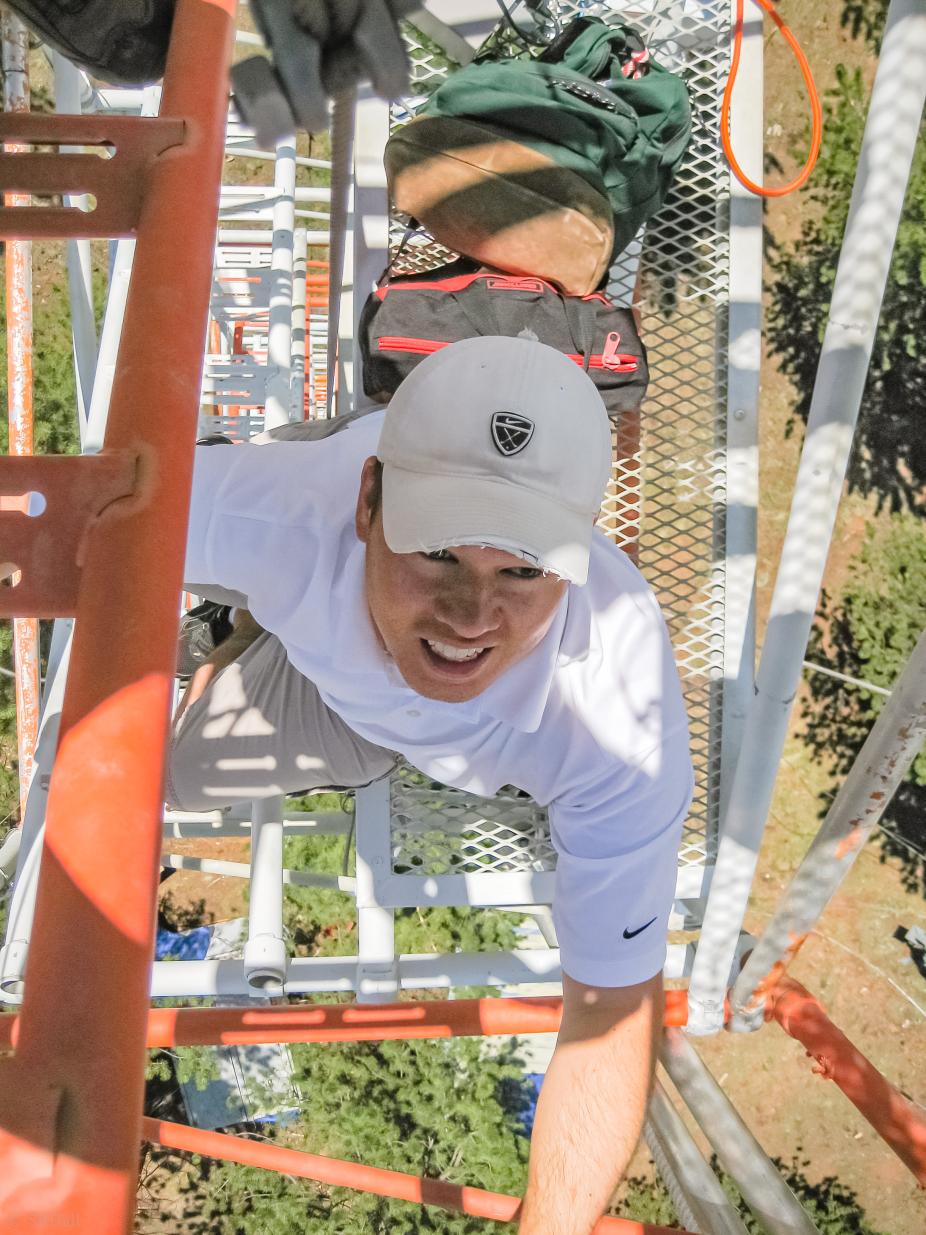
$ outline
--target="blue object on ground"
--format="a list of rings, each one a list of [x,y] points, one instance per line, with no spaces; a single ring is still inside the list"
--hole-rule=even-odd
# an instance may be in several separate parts
[[[155,959],[201,960],[206,958],[212,935],[212,927],[204,926],[183,932],[174,932],[159,928],[156,935]]]

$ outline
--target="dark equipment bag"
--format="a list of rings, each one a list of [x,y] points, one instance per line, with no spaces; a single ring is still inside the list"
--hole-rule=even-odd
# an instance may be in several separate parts
[[[369,297],[360,316],[359,330],[364,394],[379,402],[387,403],[404,377],[426,356],[460,339],[492,335],[533,338],[570,356],[586,370],[600,391],[609,416],[616,422],[621,413],[635,411],[643,400],[648,380],[646,353],[630,310],[616,307],[601,292],[579,297],[567,296],[539,277],[509,275],[478,267],[464,259],[424,273],[386,278]]]

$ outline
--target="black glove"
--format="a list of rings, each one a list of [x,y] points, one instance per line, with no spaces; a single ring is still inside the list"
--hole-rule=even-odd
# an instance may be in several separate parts
[[[401,16],[414,8],[417,0],[251,0],[251,10],[273,58],[272,63],[262,56],[250,58],[232,67],[232,80],[236,104],[245,122],[254,128],[260,146],[271,146],[298,127],[313,132],[328,127],[328,99],[368,79],[379,95],[392,100],[407,91],[409,66],[398,24]]]

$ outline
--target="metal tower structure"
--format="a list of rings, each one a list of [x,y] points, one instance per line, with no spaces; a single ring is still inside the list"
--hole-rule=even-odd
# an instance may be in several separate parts
[[[6,238],[16,426],[10,457],[0,463],[0,612],[23,622],[57,619],[40,712],[33,628],[17,627],[24,767],[36,763],[21,828],[0,861],[17,867],[0,967],[0,1122],[0,1230],[35,1235],[53,1223],[109,1235],[130,1227],[140,1139],[507,1221],[518,1200],[142,1118],[142,1065],[145,1046],[549,1033],[559,1022],[559,957],[549,912],[556,861],[544,812],[518,794],[487,800],[397,775],[358,793],[353,812],[296,813],[279,798],[209,815],[162,811],[162,755],[174,689],[174,641],[194,436],[220,430],[242,441],[269,427],[360,407],[354,327],[366,293],[391,258],[421,269],[434,264],[434,244],[415,241],[396,256],[403,222],[390,216],[381,161],[384,140],[446,73],[467,60],[499,15],[494,0],[430,0],[406,25],[415,94],[390,106],[366,91],[334,100],[330,185],[299,185],[298,167],[318,166],[289,139],[267,152],[228,110],[227,75],[234,36],[234,0],[179,0],[163,89],[104,91],[56,57],[58,116],[28,114],[14,96],[1,120],[0,233]],[[776,1021],[806,1045],[921,1181],[926,1184],[926,1119],[832,1026],[819,1004],[787,976],[787,967],[863,845],[919,748],[926,726],[926,638],[918,646],[769,927],[758,942],[743,933],[743,916],[832,530],[926,90],[926,2],[892,0],[770,620],[756,673],[753,621],[761,275],[761,204],[728,173],[717,119],[729,66],[732,5],[694,0],[630,0],[619,12],[690,85],[696,135],[669,201],[611,272],[611,293],[640,310],[654,379],[640,420],[624,427],[599,525],[638,560],[667,614],[690,712],[699,786],[680,855],[667,975],[663,1068],[770,1235],[809,1235],[815,1229],[685,1036]],[[81,443],[80,457],[31,457],[27,431],[28,238],[67,238]],[[188,865],[250,879],[250,928],[241,960],[152,963],[152,923],[159,869]],[[536,919],[545,947],[498,954],[396,955],[394,910],[427,905],[504,906]],[[660,1085],[647,1118],[646,1139],[688,1229],[712,1233],[745,1230]],[[334,887],[357,902],[358,955],[332,959],[289,957],[283,930],[282,883]],[[747,29],[732,140],[747,174],[761,180],[761,29]],[[341,834],[356,853],[354,876],[283,869],[285,834]],[[471,985],[535,989],[543,995],[412,1003],[399,992]],[[107,310],[97,339],[87,238],[113,241]],[[251,864],[220,863],[209,856],[208,837],[249,835]],[[8,91],[21,81],[24,35],[10,22],[4,53]],[[203,856],[192,860],[161,851],[172,835],[204,837]],[[273,168],[265,183],[221,172],[239,158]],[[355,1005],[299,1002],[301,994],[355,991]],[[163,997],[209,997],[210,1008],[163,1008]],[[558,11],[613,14],[612,5],[561,2]],[[641,1224],[603,1218],[596,1231],[640,1231]],[[154,343],[171,339],[169,371]]]

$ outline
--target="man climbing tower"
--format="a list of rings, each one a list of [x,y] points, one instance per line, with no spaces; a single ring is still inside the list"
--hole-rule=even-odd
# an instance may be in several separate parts
[[[403,382],[386,411],[287,428],[283,435],[315,438],[197,452],[186,573],[190,591],[232,599],[244,612],[236,630],[194,678],[172,741],[168,798],[184,809],[208,809],[238,800],[330,786],[358,786],[388,774],[399,755],[431,778],[485,796],[513,784],[548,808],[557,861],[554,917],[563,968],[564,1020],[538,1105],[520,1235],[588,1235],[606,1205],[640,1135],[661,1021],[661,978],[680,836],[692,792],[687,726],[669,641],[654,598],[630,560],[593,526],[610,470],[611,432],[600,397],[589,377],[568,357],[531,339],[490,337],[454,342],[423,361]]]

